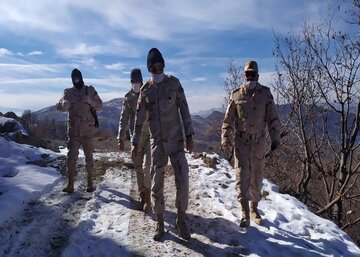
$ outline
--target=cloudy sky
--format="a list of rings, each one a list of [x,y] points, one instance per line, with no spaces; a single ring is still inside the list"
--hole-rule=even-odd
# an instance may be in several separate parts
[[[338,3],[351,2],[347,0],[267,0],[184,0],[180,1],[166,0],[151,1],[143,0],[79,0],[75,1],[65,0],[52,1],[42,0],[30,0],[24,1],[2,0],[0,6],[0,112],[6,112],[11,110],[21,114],[22,110],[29,109],[35,111],[55,104],[61,96],[65,88],[72,86],[70,78],[71,70],[76,67],[82,71],[85,83],[93,85],[104,101],[123,96],[130,87],[129,74],[132,68],[141,68],[144,80],[150,78],[146,66],[146,57],[150,48],[157,47],[162,53],[165,60],[165,73],[174,75],[180,79],[185,89],[191,113],[221,106],[225,95],[223,86],[229,60],[233,59],[241,66],[248,59],[258,60],[260,72],[260,82],[267,83],[276,63],[271,53],[274,47],[273,31],[283,34],[291,30],[296,31],[305,21],[318,22],[326,11],[329,4],[335,7]]]

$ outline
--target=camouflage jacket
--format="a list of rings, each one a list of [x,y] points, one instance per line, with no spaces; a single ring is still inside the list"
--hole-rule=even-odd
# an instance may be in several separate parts
[[[102,108],[102,101],[98,95],[94,87],[84,85],[80,90],[74,87],[70,88],[64,90],[64,94],[59,101],[56,106],[58,110],[62,111],[68,111],[68,119],[67,125],[68,129],[68,137],[79,136],[93,136],[95,129],[95,120],[90,110],[92,108],[98,111]],[[68,101],[70,104],[69,110],[64,109],[64,101]],[[91,105],[84,101],[88,96],[91,100]]]
[[[165,153],[168,154],[184,149],[184,131],[186,136],[192,136],[194,133],[190,114],[184,91],[180,82],[176,77],[165,75],[165,78],[159,83],[154,83],[150,80],[142,87],[137,111],[135,127],[135,134],[133,140],[133,145],[139,145],[140,135],[141,129],[146,118],[146,114],[148,114],[149,125],[151,136],[151,142],[152,146],[162,144]],[[181,119],[183,122],[183,130],[181,124]]]
[[[128,134],[129,135],[131,139],[134,135],[135,117],[137,109],[137,105],[139,97],[139,93],[135,93],[132,89],[125,95],[123,102],[122,111],[121,116],[119,122],[119,126],[117,139],[118,141],[120,140],[124,141],[130,138],[127,138]],[[143,137],[148,137],[149,135],[149,131],[147,121],[145,120],[142,132]]]
[[[280,126],[278,116],[271,92],[269,88],[258,83],[252,94],[250,94],[244,85],[232,91],[222,127],[221,144],[229,141],[228,137],[232,134],[235,123],[235,138],[241,137],[245,135],[260,135],[264,133],[267,125],[270,136],[272,142],[280,142]]]

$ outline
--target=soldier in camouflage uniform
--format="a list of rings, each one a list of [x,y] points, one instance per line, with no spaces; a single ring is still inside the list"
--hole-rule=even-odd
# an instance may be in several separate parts
[[[94,192],[93,179],[93,175],[95,171],[93,156],[94,147],[93,146],[93,137],[95,130],[95,118],[92,112],[100,110],[102,107],[102,101],[93,86],[85,86],[81,73],[78,69],[74,69],[71,74],[73,87],[64,90],[64,94],[57,104],[57,109],[61,111],[68,112],[68,121],[67,125],[68,129],[68,139],[67,146],[68,150],[67,159],[67,165],[69,181],[67,187],[63,189],[64,192],[71,193],[74,191],[74,185],[76,170],[76,164],[80,147],[82,146],[84,151],[85,157],[87,176],[87,192]]]
[[[280,145],[280,138],[279,121],[272,95],[269,88],[258,83],[259,76],[257,63],[254,61],[248,61],[245,65],[244,69],[245,75],[245,81],[243,85],[232,91],[222,127],[222,135],[221,142],[223,149],[231,148],[234,140],[234,149],[238,196],[242,209],[242,218],[240,224],[241,227],[249,227],[251,218],[258,224],[262,224],[262,219],[258,211],[258,203],[261,199],[261,192],[263,176],[265,165],[265,155],[268,148],[266,138],[267,133],[270,133],[271,143],[271,150],[277,149]],[[234,139],[229,138],[235,124],[235,132]],[[249,207],[249,201],[251,201],[250,210]]]
[[[194,133],[189,110],[183,88],[179,80],[172,76],[165,75],[164,70],[165,64],[162,55],[158,49],[152,48],[149,52],[147,58],[147,66],[152,77],[141,89],[141,94],[136,117],[135,132],[133,139],[133,147],[132,154],[136,156],[140,143],[140,138],[142,127],[147,115],[151,134],[152,164],[151,174],[152,176],[152,195],[154,202],[154,211],[156,215],[157,225],[153,240],[160,240],[164,232],[164,220],[163,215],[165,211],[164,192],[164,178],[165,168],[168,162],[169,157],[175,173],[176,193],[176,206],[178,210],[176,223],[180,236],[186,240],[190,239],[190,235],[187,229],[185,221],[185,213],[188,207],[189,189],[189,181],[188,174],[189,170],[184,150],[184,133],[181,124],[181,119],[183,122],[186,140],[186,148],[190,153],[194,150],[194,145],[192,137]]]
[[[141,137],[139,145],[139,152],[133,159],[133,163],[136,171],[138,190],[140,194],[140,209],[148,213],[151,209],[151,197],[150,193],[151,187],[151,179],[150,170],[151,162],[150,139],[150,135],[147,122],[145,120],[141,133]],[[140,69],[132,69],[130,76],[130,81],[132,84],[132,88],[125,96],[123,104],[119,127],[118,138],[117,136],[119,150],[124,152],[124,143],[127,138],[128,133],[133,138],[135,118],[140,89],[143,84],[142,74]]]

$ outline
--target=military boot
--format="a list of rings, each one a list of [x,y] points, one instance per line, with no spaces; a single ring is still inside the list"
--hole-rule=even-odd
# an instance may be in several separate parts
[[[74,192],[74,181],[75,179],[73,175],[69,175],[68,185],[61,191],[68,193],[69,193],[69,194]]]
[[[138,210],[142,210],[140,211],[144,210],[144,206],[146,202],[146,192],[140,192],[140,201],[139,205]]]
[[[263,225],[262,224],[263,221],[261,216],[258,211],[258,202],[251,202],[250,216],[252,220],[254,220],[255,223],[259,225]]]
[[[95,191],[95,186],[94,188],[93,182],[92,175],[88,173],[87,182],[87,186],[86,190],[87,192],[91,192]]]
[[[178,229],[180,236],[181,237],[186,240],[188,240],[192,237],[191,236],[187,229],[185,221],[185,211],[182,211],[178,210],[178,212],[176,222],[176,228]]]
[[[250,225],[250,220],[249,209],[249,205],[248,201],[241,201],[242,213],[242,218],[240,222],[240,227],[249,227]]]
[[[151,210],[151,194],[149,190],[148,189],[145,193],[145,202],[143,206],[143,210],[145,213],[149,213]]]
[[[162,213],[161,215],[156,215],[157,224],[155,232],[153,238],[155,241],[159,241],[163,235],[164,233],[164,221]]]

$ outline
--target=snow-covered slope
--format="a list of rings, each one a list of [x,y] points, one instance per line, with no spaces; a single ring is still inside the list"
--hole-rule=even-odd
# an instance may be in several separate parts
[[[156,242],[152,240],[152,234],[155,226],[154,215],[145,215],[136,209],[137,198],[135,172],[124,165],[109,168],[93,194],[84,192],[84,186],[77,184],[75,194],[68,196],[60,191],[66,181],[55,172],[53,168],[43,168],[25,163],[26,159],[36,159],[43,150],[20,145],[0,139],[0,150],[1,170],[16,167],[22,171],[10,177],[4,177],[5,172],[1,172],[0,183],[3,195],[0,195],[0,256],[64,256],[228,256],[360,256],[360,249],[355,245],[347,234],[342,231],[332,222],[321,218],[308,211],[307,207],[291,196],[278,193],[275,185],[265,179],[263,189],[266,193],[259,206],[265,220],[262,227],[252,223],[248,229],[239,229],[239,225],[241,209],[236,198],[234,169],[222,158],[215,169],[206,167],[203,161],[187,154],[190,170],[190,200],[187,220],[192,236],[189,242],[184,241],[179,238],[174,226],[176,215],[174,204],[175,193],[174,178],[172,173],[168,171],[165,182],[166,208],[165,218],[166,232],[162,241]],[[15,201],[8,199],[16,198],[19,192],[38,192],[38,200],[27,206],[28,211],[22,212],[20,207],[9,221],[9,215],[3,211],[4,206],[22,206],[32,198]],[[129,163],[130,159],[128,153],[97,153],[96,158],[106,160],[110,163]],[[20,174],[27,175],[27,179],[20,179]],[[80,176],[77,182],[86,180]],[[56,154],[47,152],[51,157]],[[207,157],[219,157],[214,154]],[[44,182],[36,184],[34,180]],[[49,186],[44,191],[44,184]]]

